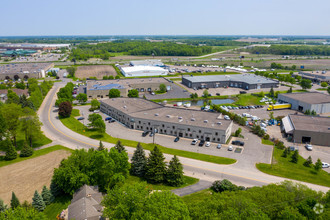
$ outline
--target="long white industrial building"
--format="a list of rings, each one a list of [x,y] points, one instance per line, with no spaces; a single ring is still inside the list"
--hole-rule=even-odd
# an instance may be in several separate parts
[[[169,72],[168,70],[160,67],[154,66],[134,66],[122,67],[118,66],[122,73],[125,77],[129,77],[148,76],[166,76]]]

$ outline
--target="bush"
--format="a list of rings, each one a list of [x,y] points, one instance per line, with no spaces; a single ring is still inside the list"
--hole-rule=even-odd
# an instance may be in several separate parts
[[[321,86],[325,88],[326,86],[327,88],[328,84],[327,82],[323,82],[322,81]]]
[[[70,102],[66,101],[67,102],[62,102],[59,106],[59,113],[58,111],[59,116],[66,118],[64,117],[70,117],[72,110],[72,106]]]
[[[268,140],[269,140],[270,137],[269,134],[265,134],[263,138],[263,139]]]
[[[221,180],[223,181],[216,181],[212,183],[211,189],[215,192],[221,192],[219,193],[226,191],[230,191],[245,190],[245,187],[241,186],[238,186],[232,183],[228,180],[226,179]]]

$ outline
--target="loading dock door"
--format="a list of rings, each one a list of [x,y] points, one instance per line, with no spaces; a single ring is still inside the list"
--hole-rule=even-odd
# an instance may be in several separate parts
[[[311,137],[307,137],[303,136],[302,139],[302,143],[311,143]]]

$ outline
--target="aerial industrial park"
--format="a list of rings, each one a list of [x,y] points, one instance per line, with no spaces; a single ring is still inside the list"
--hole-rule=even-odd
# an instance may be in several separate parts
[[[207,10],[190,2],[176,2],[177,9],[170,9],[163,5],[150,5],[144,0],[138,5],[132,5],[101,0],[95,13],[97,3],[81,2],[74,7],[68,3],[65,8],[46,3],[42,4],[21,2],[4,4],[3,20],[9,17],[8,11],[15,10],[17,14],[0,33],[0,219],[54,219],[61,220],[128,219],[330,219],[330,32],[324,32],[330,20],[327,12],[322,19],[315,15],[312,26],[304,17],[301,21],[290,16],[278,26],[269,17],[273,12],[268,2],[261,5],[240,1],[245,10],[234,9],[246,17],[243,21],[232,17],[230,25],[223,16],[230,14],[222,9],[234,7],[230,2],[220,7],[216,1],[208,0],[211,6]],[[149,11],[160,7],[172,12],[178,21],[173,22],[169,17]],[[259,21],[260,25],[255,24],[256,15],[246,14],[251,4],[266,18]],[[97,20],[86,20],[85,16],[73,22],[71,18],[87,14],[87,10]],[[38,18],[31,12],[37,12],[45,18],[28,25],[29,20]],[[297,6],[289,2],[283,2],[285,12]],[[200,11],[200,21],[186,12]],[[125,18],[114,9],[126,7]],[[45,12],[50,7],[56,7],[56,16]],[[22,17],[23,10],[30,10],[32,18]],[[267,4],[269,14],[263,13]],[[215,17],[220,10],[225,12]],[[309,11],[304,5],[301,10]]]

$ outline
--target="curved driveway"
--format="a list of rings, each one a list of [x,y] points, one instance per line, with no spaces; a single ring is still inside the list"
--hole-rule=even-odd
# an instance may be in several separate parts
[[[186,175],[201,179],[201,180],[212,181],[226,178],[238,185],[243,185],[248,187],[255,186],[259,186],[283,181],[287,179],[266,174],[261,172],[256,169],[242,169],[237,165],[245,162],[239,160],[238,163],[234,165],[221,165],[187,158],[179,157],[184,167],[185,176]],[[38,112],[40,119],[43,124],[42,129],[47,137],[53,140],[57,144],[61,144],[72,149],[89,148],[94,148],[98,147],[99,141],[83,136],[72,131],[63,125],[58,118],[55,106],[54,105],[56,98],[56,93],[58,89],[66,84],[64,81],[59,83],[55,83],[53,87],[49,92]],[[330,188],[322,186],[307,183],[303,183],[313,189],[325,192]],[[126,147],[129,157],[134,153],[135,148],[130,147]],[[172,155],[163,154],[165,155],[167,161],[171,159]],[[105,147],[112,147],[114,144],[105,143]]]

